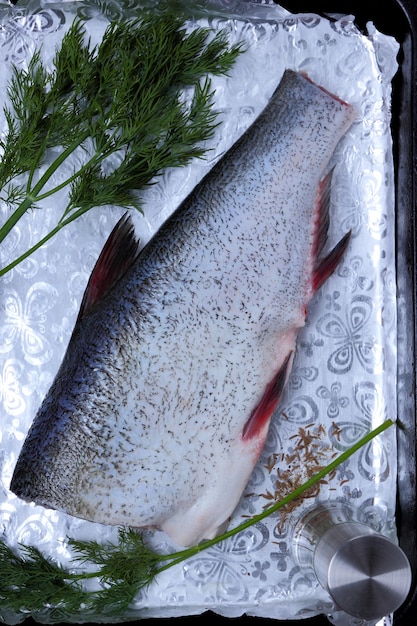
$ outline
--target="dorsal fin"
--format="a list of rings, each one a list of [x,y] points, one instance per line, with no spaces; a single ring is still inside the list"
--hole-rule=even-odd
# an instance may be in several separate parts
[[[321,255],[327,239],[329,222],[330,194],[333,169],[322,179],[319,185],[317,201],[318,205],[317,210],[318,217],[313,252],[313,257],[316,261],[313,276],[313,288],[316,292],[323,284],[336,268],[345,252],[351,237],[351,232],[346,233],[343,237],[330,252],[323,259]]]
[[[78,316],[77,321],[89,313],[94,305],[104,297],[115,285],[135,261],[139,252],[139,241],[135,238],[133,222],[127,212],[117,223],[108,238],[101,252],[90,276],[81,304]]]

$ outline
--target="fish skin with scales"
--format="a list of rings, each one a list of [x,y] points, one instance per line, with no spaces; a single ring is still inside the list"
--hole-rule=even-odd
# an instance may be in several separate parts
[[[305,323],[307,308],[313,294],[336,268],[349,242],[349,233],[341,233],[341,239],[326,257],[322,252],[327,229],[332,160],[337,145],[354,121],[355,109],[301,74],[287,69],[274,93],[257,119],[193,190],[140,251],[130,219],[124,216],[112,232],[90,277],[73,333],[58,373],[36,415],[17,460],[10,487],[19,498],[98,523],[164,530],[176,544],[187,546],[215,536],[229,522],[263,448],[272,414],[277,406],[290,371],[298,333]]]

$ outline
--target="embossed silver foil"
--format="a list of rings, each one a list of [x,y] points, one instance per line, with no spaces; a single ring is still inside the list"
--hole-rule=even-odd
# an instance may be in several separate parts
[[[394,183],[390,128],[391,80],[397,69],[398,43],[369,25],[366,35],[357,30],[353,16],[323,18],[313,14],[293,15],[272,2],[214,1],[186,4],[190,29],[198,24],[227,29],[231,42],[244,41],[249,45],[228,78],[214,79],[216,102],[222,121],[206,159],[182,170],[168,171],[144,195],[145,214],[132,213],[138,233],[144,244],[219,157],[256,116],[271,95],[286,67],[306,72],[315,81],[355,106],[359,118],[338,148],[335,158],[329,247],[351,228],[352,244],[336,274],[324,285],[311,304],[307,324],[300,336],[293,371],[261,457],[231,522],[232,526],[263,509],[274,490],[278,473],[289,470],[303,474],[294,457],[300,453],[300,432],[316,437],[314,449],[323,465],[333,452],[343,451],[387,417],[396,418],[396,291],[395,278]],[[20,501],[8,489],[16,459],[32,419],[58,368],[71,333],[88,276],[110,230],[122,213],[118,207],[96,209],[66,228],[30,258],[0,280],[0,455],[1,469],[0,524],[3,539],[13,547],[22,542],[36,547],[70,567],[72,557],[65,538],[117,540],[117,529],[91,523]],[[276,515],[162,574],[146,592],[140,592],[128,613],[120,616],[120,622],[141,615],[145,607],[147,617],[165,617],[198,614],[208,609],[225,616],[250,615],[292,620],[325,612],[333,624],[351,624],[353,619],[339,613],[311,572],[300,570],[292,550],[292,528],[305,509],[314,503],[334,499],[355,505],[360,519],[395,540],[396,468],[395,429],[390,429],[346,463],[311,497],[300,503],[290,514]],[[54,2],[35,0],[21,1],[15,8],[0,0],[0,106],[7,101],[5,90],[13,64],[24,68],[38,46],[49,64],[59,43],[76,15],[83,15],[93,43],[99,41],[109,20],[120,15],[136,15],[144,5],[129,0]],[[64,190],[24,217],[0,247],[1,266],[12,260],[48,231],[59,218],[66,199]],[[149,538],[160,551],[174,550],[163,533],[153,532]],[[1,606],[2,620],[13,624],[24,619]],[[33,616],[44,622],[54,622],[53,606]],[[4,223],[9,208],[0,204],[0,220]],[[6,122],[0,113],[0,133]]]

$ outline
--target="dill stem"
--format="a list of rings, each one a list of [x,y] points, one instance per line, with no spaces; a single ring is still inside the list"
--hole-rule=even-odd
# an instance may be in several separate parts
[[[87,162],[83,165],[68,178],[51,189],[47,191],[42,194],[36,196],[36,201],[40,201],[53,195],[64,188],[69,185],[74,181],[94,164],[98,163],[104,159],[104,154],[101,158],[96,154]],[[64,214],[65,215],[68,209],[67,209]],[[51,175],[54,173],[52,171]]]
[[[0,243],[2,243],[5,238],[10,232],[21,218],[26,212],[34,203],[36,199],[32,195],[28,193],[25,198],[14,212],[10,216],[0,229]]]
[[[33,178],[35,174],[37,167],[38,167],[42,157],[42,154],[45,152],[48,140],[49,132],[48,132],[38,151],[37,155],[34,159],[30,170],[28,175],[28,179],[26,187],[26,193],[29,194],[31,193],[31,189]]]
[[[24,253],[6,266],[0,269],[0,277],[4,275],[11,270],[37,250],[55,236],[62,228],[70,223],[78,217],[82,213],[78,212],[75,212],[63,220],[62,218],[54,228],[45,236]]]
[[[61,152],[46,170],[39,180],[34,186],[32,190],[32,195],[36,197],[36,201],[53,194],[57,190],[61,188],[68,183],[62,184],[43,195],[38,195],[38,194],[53,175],[65,161],[90,135],[89,131],[85,131],[82,134]],[[79,175],[77,171],[76,176]]]
[[[65,180],[43,194],[38,194],[50,178],[72,153],[86,141],[89,137],[93,137],[91,130],[86,130],[83,134],[67,147],[54,161],[49,167],[33,189],[32,193],[36,193],[36,201],[40,201],[56,193],[72,183],[86,171],[94,165],[101,163],[108,155],[108,150],[111,145],[114,138],[113,135],[109,136],[108,140],[101,148],[100,152],[95,152],[93,156],[85,163],[78,168],[74,173]],[[63,215],[66,215],[68,211],[68,206],[67,208]]]
[[[28,189],[25,198],[0,229],[0,243],[4,240],[18,222],[31,206],[44,199],[53,195],[70,184],[87,170],[94,164],[98,163],[105,158],[105,148],[100,155],[96,153],[84,164],[69,177],[65,180],[42,194],[39,193],[58,169],[73,152],[90,136],[90,132],[86,131],[73,142],[61,153],[57,157],[46,170],[39,180],[32,189]],[[11,270],[55,236],[60,230],[82,214],[85,211],[75,211],[69,217],[65,217],[68,213],[68,206],[56,226],[43,238],[17,258],[6,266],[0,269],[0,277],[4,275]],[[33,173],[31,171],[29,180],[32,180]],[[112,142],[110,137],[108,145]]]
[[[55,188],[42,195],[38,194],[62,164],[74,151],[78,147],[87,139],[90,133],[86,131],[61,153],[60,153],[50,166],[46,170],[39,180],[31,190],[27,189],[26,197],[13,212],[0,229],[0,242],[1,244],[14,227],[27,211],[32,206],[40,200],[53,194],[59,189],[65,186],[68,182],[63,183]],[[58,230],[53,229],[49,235],[20,257],[5,268],[0,269],[0,277],[14,267],[42,245],[61,229],[61,225]],[[78,176],[80,172],[78,170],[74,176]],[[33,175],[31,171],[30,183]]]
[[[260,513],[250,518],[236,527],[227,531],[220,535],[210,540],[204,541],[197,545],[178,552],[160,556],[160,560],[170,560],[167,564],[163,565],[158,569],[158,573],[163,571],[210,547],[237,534],[268,517],[299,497],[313,486],[320,482],[326,475],[330,473],[378,435],[394,424],[393,420],[387,419],[380,425],[365,435],[354,444],[350,448],[339,455],[325,467],[319,471],[303,484],[296,488],[290,493]]]

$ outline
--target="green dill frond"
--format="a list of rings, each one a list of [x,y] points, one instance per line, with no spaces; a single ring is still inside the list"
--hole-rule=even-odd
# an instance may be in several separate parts
[[[95,53],[95,48],[91,49],[85,42],[85,35],[81,19],[76,19],[69,30],[64,36],[61,45],[56,52],[53,63],[54,68],[51,77],[51,101],[64,102],[67,96],[71,96],[70,101],[72,105],[76,106],[77,102],[77,96],[85,93],[85,85],[91,82],[91,73],[90,69]]]
[[[59,565],[44,556],[37,548],[22,545],[20,553],[14,551],[4,543],[0,541],[0,604],[12,609],[17,612],[29,613],[44,609],[48,605],[55,606],[65,603],[69,610],[78,610],[83,601],[88,597],[81,587],[78,582],[70,582],[68,573]]]
[[[21,168],[25,172],[30,167],[30,163],[21,164],[21,156],[18,154],[19,148],[18,144],[19,140],[19,129],[17,121],[15,120],[11,111],[6,107],[4,111],[8,129],[5,139],[0,139],[0,147],[2,154],[0,164],[0,189],[2,189],[8,182],[21,173]]]
[[[23,201],[26,195],[25,190],[21,185],[15,185],[10,183],[5,185],[0,193],[0,199],[8,205],[11,206]]]
[[[43,240],[0,271],[0,277],[57,233],[64,226],[95,206],[111,205],[140,209],[140,195],[167,167],[180,167],[205,154],[204,142],[212,135],[217,124],[209,76],[227,73],[242,50],[241,45],[229,46],[226,33],[212,34],[210,30],[202,27],[188,33],[184,21],[165,11],[144,14],[141,18],[115,20],[107,28],[99,45],[91,47],[80,19],[74,21],[55,54],[53,70],[48,71],[42,61],[41,50],[34,54],[26,71],[15,67],[8,91],[9,105],[5,110],[7,133],[1,141],[0,187],[14,211],[0,230],[0,244],[26,211],[35,205],[40,206],[45,198],[68,186],[70,190],[67,204],[57,224]],[[53,176],[78,148],[84,149],[85,160],[69,178],[53,188],[44,189]],[[52,147],[62,147],[62,151],[38,180],[35,174],[46,161],[46,151]],[[24,199],[13,182],[15,177],[24,173],[28,175]],[[86,147],[93,143],[93,153]],[[9,191],[3,190],[10,182]]]
[[[119,533],[119,540],[118,544],[110,543],[101,544],[92,540],[87,542],[71,540],[70,545],[75,554],[74,561],[82,564],[93,562],[100,566],[99,577],[105,583],[109,583],[124,580],[135,585],[137,589],[143,586],[147,586],[154,577],[157,571],[161,557],[147,546],[141,534],[129,528],[120,528]]]
[[[95,593],[92,602],[94,607],[99,611],[108,614],[121,615],[126,611],[140,590],[148,587],[158,574],[161,557],[146,545],[141,534],[131,529],[121,528],[119,532],[119,544],[108,543],[100,544],[94,541],[86,542],[70,540],[70,545],[75,552],[74,561],[83,564],[93,562],[99,566],[97,576],[100,581],[102,588]]]
[[[128,528],[119,529],[118,543],[91,541],[69,540],[68,545],[74,551],[72,560],[76,567],[69,572],[52,559],[45,556],[35,547],[21,545],[19,551],[12,550],[4,541],[0,540],[0,606],[15,611],[17,615],[33,615],[48,608],[55,621],[65,621],[78,615],[84,620],[88,614],[92,619],[113,617],[120,619],[131,606],[138,593],[148,587],[160,573],[245,530],[303,496],[314,486],[377,436],[394,424],[389,418],[335,458],[327,466],[320,469],[305,482],[261,512],[215,538],[177,552],[166,554],[158,554],[149,547],[140,533]],[[101,584],[97,590],[87,591],[83,583],[90,579],[95,579]],[[82,566],[88,566],[88,571],[83,571]]]

